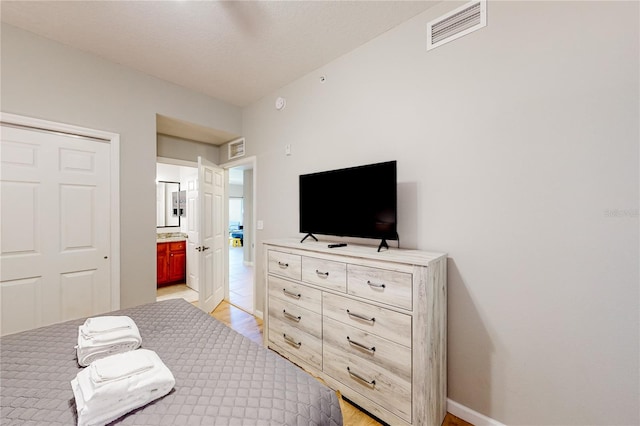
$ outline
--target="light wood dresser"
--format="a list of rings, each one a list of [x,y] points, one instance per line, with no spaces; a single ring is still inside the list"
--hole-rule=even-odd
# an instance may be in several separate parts
[[[330,249],[327,242],[306,241],[302,243],[293,239],[264,241],[266,295],[264,344],[309,372],[321,378],[331,387],[378,418],[392,425],[419,425],[440,426],[446,414],[446,351],[447,309],[446,254],[396,249],[377,252],[376,247],[351,245]]]

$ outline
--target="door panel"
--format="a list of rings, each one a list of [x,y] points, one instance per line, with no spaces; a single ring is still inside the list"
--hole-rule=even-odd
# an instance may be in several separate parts
[[[61,220],[61,251],[66,252],[85,249],[96,249],[96,244],[95,238],[96,234],[95,225],[92,210],[95,206],[95,188],[91,186],[61,185],[60,190],[61,208],[61,212],[60,216]]]
[[[2,210],[2,240],[1,255],[16,255],[20,254],[24,257],[29,256],[39,255],[40,228],[37,223],[39,216],[36,210],[39,198],[39,189],[37,183],[21,182],[2,182],[2,203],[12,207]],[[21,227],[15,226],[16,223],[24,223]]]
[[[61,294],[62,316],[61,321],[93,315],[100,306],[96,306],[95,302],[98,290],[97,285],[97,277],[96,270],[88,270],[61,274],[61,287],[60,285]]]
[[[168,276],[168,243],[157,243],[156,263],[157,267],[157,284],[163,284],[169,281]]]
[[[110,251],[110,144],[79,137],[7,126],[2,126],[0,185],[2,228],[0,260],[0,290],[2,294],[2,335],[65,320],[106,312],[111,309]]]
[[[1,282],[2,300],[2,327],[4,330],[7,319],[21,324],[21,329],[25,330],[38,327],[41,323],[41,312],[40,308],[42,301],[42,277],[13,280],[9,280]]]
[[[225,220],[224,209],[224,170],[217,167],[214,171],[214,205],[213,220],[214,224],[213,235],[214,240],[213,243],[214,263],[215,267],[214,272],[214,298],[217,302],[216,305],[224,299],[224,284],[225,280],[224,255],[223,250],[228,250],[228,244],[226,241],[226,232],[227,228],[224,224]]]

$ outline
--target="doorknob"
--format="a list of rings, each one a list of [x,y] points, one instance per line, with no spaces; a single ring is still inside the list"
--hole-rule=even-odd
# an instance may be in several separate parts
[[[202,249],[202,251],[204,251],[208,249],[210,249],[210,247],[203,246]]]

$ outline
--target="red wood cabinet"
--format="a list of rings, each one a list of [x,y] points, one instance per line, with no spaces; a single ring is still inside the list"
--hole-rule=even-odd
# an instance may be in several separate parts
[[[170,282],[185,281],[186,271],[186,261],[185,242],[177,242],[175,243],[169,243],[168,277]]]
[[[185,241],[173,242],[157,243],[157,285],[180,282],[185,282],[186,274],[186,262]]]
[[[157,243],[157,285],[163,284],[168,282],[168,243]]]

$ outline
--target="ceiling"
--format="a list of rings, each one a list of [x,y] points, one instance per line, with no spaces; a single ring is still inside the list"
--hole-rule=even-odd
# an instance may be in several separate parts
[[[2,0],[0,17],[4,22],[179,85],[202,93],[239,107],[249,105],[268,94],[350,51],[438,3],[433,1],[126,1],[20,1]],[[168,126],[185,124],[170,122]]]

